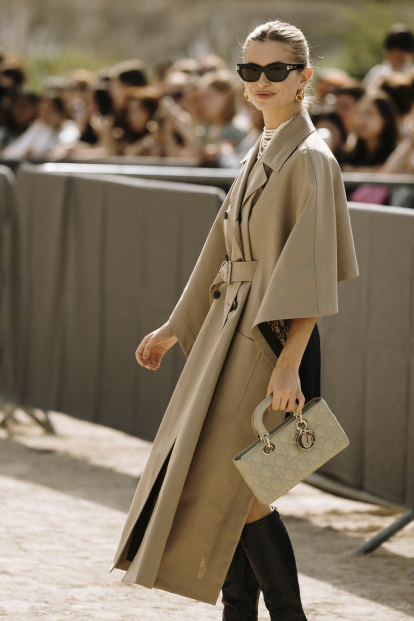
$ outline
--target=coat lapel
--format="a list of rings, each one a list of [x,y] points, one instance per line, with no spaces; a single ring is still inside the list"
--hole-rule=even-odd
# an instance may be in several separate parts
[[[238,246],[239,251],[243,257],[242,243],[241,239],[240,226],[238,219],[241,209],[245,194],[247,180],[252,167],[256,160],[260,142],[260,136],[257,141],[240,162],[247,161],[241,173],[239,178],[234,187],[231,193],[229,210],[231,221],[231,225],[234,238]]]
[[[263,163],[271,167],[274,172],[278,172],[303,140],[310,134],[316,130],[310,118],[308,111],[304,109],[287,125],[281,131],[270,143],[265,152],[262,159]]]
[[[316,131],[308,112],[305,108],[271,141],[263,155],[261,162],[254,170],[247,186],[247,180],[256,162],[260,143],[260,137],[239,163],[246,163],[232,191],[229,210],[233,235],[243,258],[243,250],[240,227],[239,216],[242,208],[247,199],[255,192],[266,184],[268,179],[264,164],[270,167],[274,172],[278,172],[303,140],[310,134]]]

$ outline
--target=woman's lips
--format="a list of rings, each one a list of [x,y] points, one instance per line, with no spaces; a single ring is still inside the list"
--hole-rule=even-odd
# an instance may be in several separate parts
[[[273,93],[265,93],[267,94],[261,93],[256,93],[256,96],[260,99],[266,99],[270,98],[275,94]]]

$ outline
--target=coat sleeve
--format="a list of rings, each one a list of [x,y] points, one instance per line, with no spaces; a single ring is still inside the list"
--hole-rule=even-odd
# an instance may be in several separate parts
[[[178,302],[169,318],[169,322],[187,359],[210,308],[210,301],[209,290],[225,258],[226,247],[224,233],[224,214],[229,206],[232,189],[240,173],[239,172],[230,189],[213,224],[203,248],[187,284]]]
[[[295,168],[295,178],[300,180],[299,189],[295,192],[296,202],[286,207],[291,212],[290,229],[286,234],[286,241],[279,255],[275,260],[262,301],[252,327],[252,336],[265,355],[275,364],[275,357],[260,328],[260,324],[303,317],[323,316],[338,313],[338,298],[337,283],[358,276],[358,270],[346,196],[340,169],[334,157],[330,157],[321,150],[312,149],[304,143]]]

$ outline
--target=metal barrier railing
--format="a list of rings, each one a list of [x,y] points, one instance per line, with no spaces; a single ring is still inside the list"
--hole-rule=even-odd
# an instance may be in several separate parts
[[[227,169],[173,166],[167,166],[160,167],[156,165],[142,165],[99,163],[68,163],[46,163],[39,166],[40,172],[46,172],[64,174],[102,174],[121,175],[151,179],[206,185],[210,185],[221,188],[227,191],[229,190],[239,170],[240,169]]]

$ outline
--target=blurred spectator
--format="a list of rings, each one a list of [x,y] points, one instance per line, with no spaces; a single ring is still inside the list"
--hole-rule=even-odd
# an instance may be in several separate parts
[[[218,162],[221,167],[232,168],[240,168],[240,161],[245,154],[253,147],[263,130],[264,124],[263,116],[262,112],[255,107],[251,102],[249,102],[243,97],[242,102],[248,112],[249,125],[250,127],[246,136],[234,148],[233,152],[219,156]]]
[[[75,122],[69,119],[65,107],[63,100],[59,98],[45,98],[41,99],[38,105],[38,117],[30,126],[27,130],[3,149],[0,153],[1,158],[14,159],[28,157],[47,157],[59,159],[65,154],[68,145],[75,143],[80,138],[80,133]]]
[[[92,93],[92,97],[86,104],[85,122],[82,127],[78,124],[82,132],[81,134],[80,141],[90,145],[94,145],[98,142],[99,138],[92,125],[91,122],[92,117],[98,116],[103,117],[113,116],[113,107],[112,100],[108,91],[103,88],[95,88]]]
[[[414,73],[405,74],[400,72],[392,72],[391,74],[380,81],[380,88],[390,96],[395,105],[397,113],[397,121],[400,139],[405,138],[404,128],[405,130],[404,120],[410,111],[414,103]]]
[[[182,73],[192,76],[197,76],[201,75],[202,65],[200,61],[190,58],[184,58],[176,61],[171,65],[167,73],[167,75],[175,72]]]
[[[366,94],[357,102],[356,111],[355,131],[357,139],[355,147],[345,155],[345,162],[342,166],[343,171],[373,172],[379,170],[396,146],[398,135],[396,116],[396,111],[393,103],[386,93],[379,91],[375,94]]]
[[[152,94],[150,90],[155,91],[152,86],[145,89],[133,89],[127,98],[125,114],[126,125],[134,132],[143,134],[132,141],[130,136],[129,142],[122,151],[126,155],[151,155],[173,157],[196,157],[199,151],[198,142],[194,133],[191,115],[171,100],[161,97],[161,93]]]
[[[154,86],[161,87],[173,63],[169,60],[156,64],[154,71],[155,76],[154,77]]]
[[[324,140],[334,155],[340,165],[345,162],[345,151],[344,149],[347,136],[343,125],[339,115],[335,112],[330,112],[326,113],[312,114],[312,121],[317,131]]]
[[[385,39],[383,47],[383,63],[376,65],[369,70],[363,80],[364,86],[378,86],[382,78],[389,75],[394,71],[404,72],[408,72],[413,69],[414,55],[414,33],[404,24],[393,24]]]
[[[62,96],[67,110],[72,119],[77,123],[81,132],[83,132],[88,121],[88,116],[87,109],[93,99],[94,93],[94,88],[97,80],[95,74],[84,69],[80,69],[69,74],[62,92]]]
[[[170,98],[165,101],[172,103],[176,103],[179,107],[188,112],[195,121],[197,116],[197,102],[199,77],[192,74],[177,71],[168,73],[160,88],[164,97]]]
[[[404,139],[390,155],[381,169],[381,172],[387,173],[406,174],[414,175],[414,104],[409,113],[404,119],[405,133],[406,137]]]
[[[209,164],[216,164],[220,156],[233,152],[235,147],[245,138],[247,132],[239,127],[235,123],[236,111],[236,100],[235,95],[236,85],[235,78],[229,70],[211,71],[204,75],[199,84],[196,113],[201,125],[196,128],[197,134],[205,145],[201,152],[202,161]]]
[[[148,83],[146,72],[144,65],[141,60],[129,60],[116,65],[110,70],[109,75],[110,80],[109,85],[109,89],[115,110],[119,111],[123,109],[128,91],[131,87],[139,87],[146,86]]]
[[[87,121],[84,125],[79,141],[75,144],[70,146],[66,155],[71,158],[78,159],[92,158],[94,155],[89,149],[93,146],[97,146],[100,141],[100,132],[102,121],[106,119],[113,119],[113,110],[112,101],[108,91],[102,88],[94,88],[92,95],[92,99],[87,102],[86,107],[86,115]],[[95,153],[96,158],[100,156],[100,153]],[[94,129],[98,126],[98,132]]]
[[[227,64],[222,58],[217,55],[213,54],[208,54],[200,60],[200,66],[201,64],[200,73],[202,75],[211,71],[216,71],[224,69],[228,69]]]
[[[171,102],[174,107],[172,111],[164,103],[159,90],[152,86],[129,89],[121,115],[121,121],[120,126],[115,126],[113,116],[91,115],[90,123],[98,138],[95,146],[86,150],[86,145],[83,145],[84,152],[79,154],[80,144],[76,145],[69,153],[70,157],[79,156],[84,159],[107,157],[112,155],[143,156],[195,157],[198,153],[198,146],[194,134],[190,115],[176,106]]]
[[[11,91],[15,92],[19,90],[23,85],[25,81],[25,75],[22,68],[18,67],[7,67],[7,66],[1,70],[0,75],[0,88],[7,91]]]
[[[314,87],[314,95],[321,104],[325,102],[326,98],[329,94],[335,94],[342,88],[352,85],[354,81],[345,71],[335,68],[331,68],[322,71],[317,80]],[[316,106],[315,112],[320,112],[321,110]],[[328,104],[331,103],[328,98]]]
[[[356,109],[356,104],[362,97],[365,91],[363,87],[357,83],[355,85],[349,86],[341,87],[336,94],[336,101],[334,110],[341,120],[347,139],[352,135],[355,129]]]
[[[29,92],[25,92],[9,95],[3,99],[2,105],[3,119],[3,123],[0,129],[0,148],[3,148],[27,130],[30,125],[37,115],[37,109],[38,97],[33,93]]]

